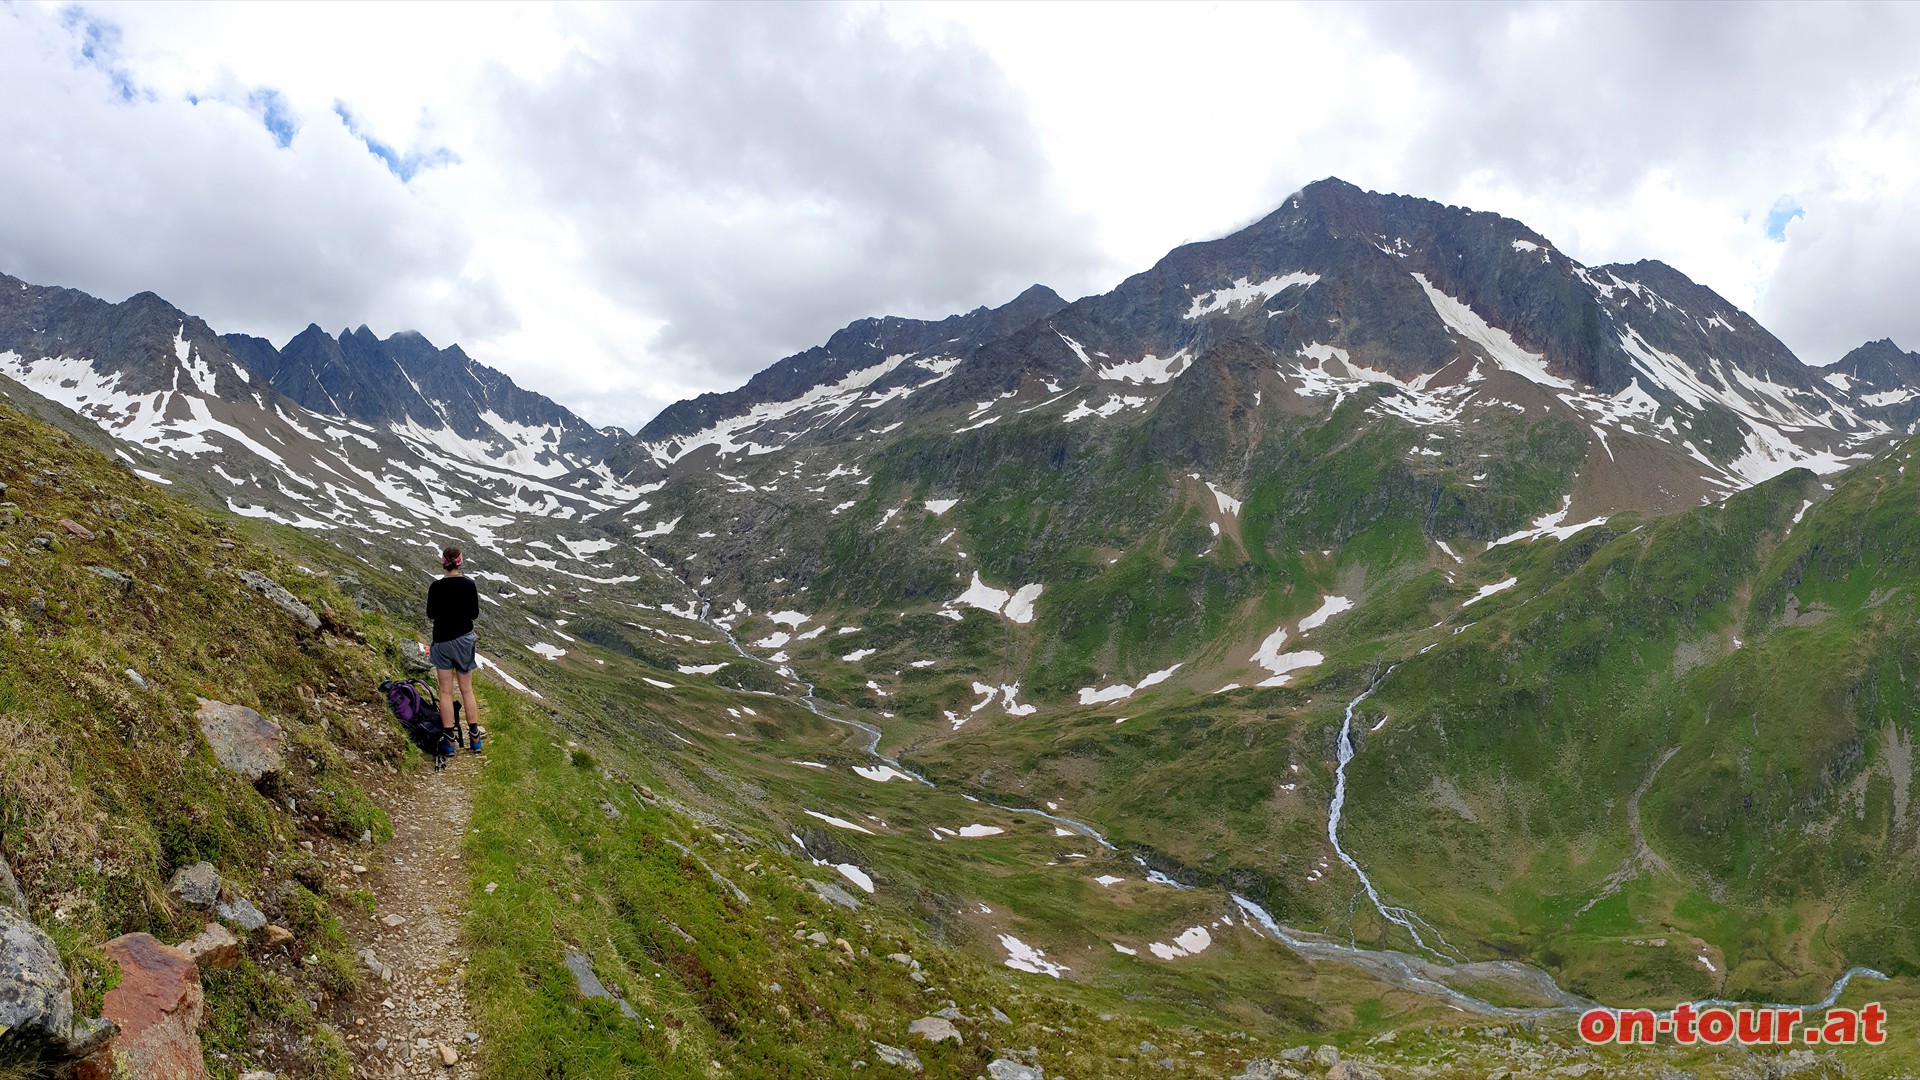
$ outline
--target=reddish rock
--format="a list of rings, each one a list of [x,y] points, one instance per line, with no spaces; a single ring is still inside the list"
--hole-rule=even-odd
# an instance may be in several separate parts
[[[61,528],[76,538],[87,541],[92,541],[95,537],[92,531],[77,522],[70,519],[62,519],[57,523]]]
[[[121,966],[122,980],[104,996],[103,1015],[117,1023],[121,1030],[105,1050],[83,1062],[75,1074],[77,1080],[109,1080],[116,1060],[125,1064],[128,1075],[149,1080],[206,1080],[209,1076],[197,1030],[204,1004],[197,965],[188,952],[165,945],[145,933],[117,937],[101,946],[101,952]]]
[[[281,769],[284,734],[279,725],[247,707],[200,698],[196,719],[218,762],[224,767],[253,781]]]

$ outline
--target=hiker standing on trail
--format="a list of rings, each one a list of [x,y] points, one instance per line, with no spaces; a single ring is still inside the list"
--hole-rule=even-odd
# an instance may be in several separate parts
[[[434,622],[430,659],[437,673],[439,708],[442,732],[442,753],[450,757],[459,744],[454,707],[456,686],[469,729],[478,732],[478,715],[472,684],[472,672],[477,668],[475,622],[479,612],[479,595],[475,583],[462,575],[463,552],[459,547],[449,546],[440,555],[445,576],[429,585],[426,614]]]

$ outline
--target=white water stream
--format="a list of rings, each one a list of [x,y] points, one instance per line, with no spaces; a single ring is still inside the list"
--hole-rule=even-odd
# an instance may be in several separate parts
[[[1338,738],[1336,756],[1335,790],[1329,806],[1327,836],[1337,856],[1356,875],[1369,899],[1382,917],[1406,930],[1418,947],[1438,957],[1464,960],[1463,955],[1446,943],[1439,933],[1411,910],[1386,904],[1381,898],[1370,878],[1340,843],[1339,829],[1346,796],[1347,768],[1355,753],[1352,732],[1354,716],[1361,705],[1393,671],[1395,667],[1388,667],[1360,694],[1347,704]],[[1415,922],[1426,925],[1441,949],[1428,945]]]

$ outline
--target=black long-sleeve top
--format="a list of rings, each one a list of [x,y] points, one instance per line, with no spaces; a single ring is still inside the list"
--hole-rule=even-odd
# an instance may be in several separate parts
[[[474,623],[479,613],[479,596],[475,582],[463,576],[447,576],[433,582],[428,589],[426,613],[433,622],[433,641],[437,643],[455,640],[473,631]]]

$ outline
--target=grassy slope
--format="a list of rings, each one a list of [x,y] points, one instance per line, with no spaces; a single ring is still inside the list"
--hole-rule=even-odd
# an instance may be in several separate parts
[[[649,727],[607,722],[565,707],[562,720],[518,696],[490,692],[484,708],[494,720],[493,760],[477,797],[469,985],[489,1033],[486,1074],[499,1077],[734,1076],[765,1077],[844,1076],[854,1061],[874,1062],[873,1041],[915,1048],[931,1076],[976,1077],[997,1048],[1037,1047],[1050,1068],[1096,1067],[1104,1077],[1165,1075],[1134,1049],[1144,1039],[1217,1070],[1245,1059],[1259,1043],[1219,1031],[1173,1030],[1168,1016],[1138,1016],[1113,993],[999,969],[932,941],[907,913],[868,902],[856,913],[822,902],[801,879],[846,881],[789,855],[775,822],[693,809],[672,794],[687,782],[645,736]],[[639,1019],[625,1020],[611,1003],[582,1001],[560,963],[568,947],[592,957],[598,975],[636,1008]],[[961,1023],[966,1045],[933,1048],[907,1035],[906,1025],[951,1000],[972,1019]],[[906,884],[889,863],[840,847],[838,855],[871,864],[889,892]],[[925,969],[924,987],[888,954],[910,953]],[[848,948],[795,940],[817,930]],[[710,868],[744,890],[744,903],[710,875]],[[991,1019],[988,1007],[1002,1009],[1011,1023]],[[793,811],[768,807],[776,821]]]
[[[1508,556],[1523,585],[1487,604],[1480,625],[1396,673],[1377,699],[1394,724],[1367,748],[1355,773],[1354,829],[1383,880],[1452,924],[1483,927],[1482,943],[1514,945],[1567,972],[1576,986],[1617,999],[1658,1000],[1703,992],[1806,1000],[1849,962],[1911,975],[1920,956],[1912,889],[1916,829],[1907,809],[1912,716],[1907,681],[1916,659],[1911,602],[1914,486],[1905,449],[1850,474],[1796,526],[1802,503],[1821,493],[1805,474],[1789,475],[1716,505],[1617,535],[1598,529],[1558,547]],[[1650,846],[1676,871],[1639,874],[1618,896],[1603,897],[1602,883],[1631,851],[1628,798],[1670,750],[1639,808]],[[1454,786],[1469,812],[1434,797],[1436,777]],[[1666,950],[1630,944],[1658,936],[1678,939]],[[1707,952],[1724,979],[1693,958]]]
[[[325,579],[307,574],[132,475],[107,457],[6,407],[0,407],[0,482],[8,485],[0,511],[0,579],[0,847],[29,893],[36,919],[58,944],[77,982],[77,1005],[91,1015],[118,972],[94,950],[104,939],[138,930],[177,943],[204,928],[205,916],[175,907],[163,888],[175,868],[210,860],[233,887],[299,936],[290,956],[315,955],[309,966],[255,952],[232,972],[209,973],[207,1040],[223,1077],[250,1061],[268,1060],[287,1075],[345,1076],[344,1048],[308,1007],[352,989],[356,964],[334,919],[324,871],[296,846],[302,834],[385,839],[391,828],[365,791],[365,770],[409,766],[405,744],[371,696],[384,662],[367,637],[381,638]],[[280,721],[287,731],[286,770],[257,787],[220,769],[192,720],[198,696],[244,704]],[[327,616],[321,632],[308,632],[240,583],[237,569],[251,569],[277,579]],[[105,566],[134,576],[128,591],[87,570]],[[90,541],[61,528],[63,518],[92,531]]]
[[[968,614],[981,632],[962,644],[891,628],[829,643],[881,649],[866,665],[821,664],[826,692],[858,706],[899,709],[912,759],[939,775],[1009,794],[1062,794],[1120,841],[1167,854],[1205,879],[1257,883],[1278,913],[1393,940],[1344,896],[1301,887],[1323,846],[1333,724],[1377,656],[1404,656],[1438,640],[1441,647],[1393,675],[1368,718],[1395,717],[1355,767],[1354,843],[1382,878],[1446,925],[1477,928],[1466,937],[1480,954],[1519,951],[1609,998],[1656,1000],[1697,992],[1804,997],[1849,959],[1907,972],[1915,945],[1907,899],[1912,833],[1907,790],[1908,518],[1899,461],[1854,473],[1796,527],[1790,519],[1817,491],[1798,473],[1714,507],[1644,525],[1632,514],[1568,541],[1507,546],[1443,576],[1421,534],[1492,536],[1552,503],[1567,475],[1560,432],[1543,428],[1505,436],[1503,506],[1439,473],[1422,479],[1378,430],[1340,441],[1335,423],[1276,436],[1269,478],[1251,486],[1242,520],[1252,578],[1233,547],[1195,551],[1191,501],[1139,500],[1127,533],[1082,492],[1100,490],[1098,462],[1128,460],[1120,449],[1029,447],[1019,424],[967,434],[969,450],[916,448],[875,471],[932,494],[978,492],[961,538],[985,565],[1010,549],[1055,571],[1033,632],[1014,634],[992,616]],[[1021,722],[987,719],[948,739],[935,713],[975,701],[968,683],[1026,677],[1030,699],[1180,661],[1219,660],[1222,624],[1297,616],[1350,579],[1359,571],[1365,601],[1322,635],[1331,659],[1293,689],[1194,700],[1190,693],[1080,716]],[[1662,754],[1684,742],[1645,795],[1641,819],[1654,848],[1679,872],[1640,877],[1605,898],[1600,886],[1633,850],[1625,806]],[[1469,610],[1457,606],[1473,587],[1514,575],[1522,584]],[[898,698],[862,695],[863,679],[901,677]],[[1438,615],[1451,629],[1482,621],[1459,636],[1420,633]],[[1671,932],[1677,942],[1662,953],[1630,943]],[[940,657],[932,672],[898,671],[913,656]],[[1120,561],[1086,576],[1085,564],[1112,549]],[[1043,578],[1010,566],[1001,583]],[[1745,725],[1707,723],[1713,715],[1751,717]],[[900,498],[875,495],[872,518]]]

